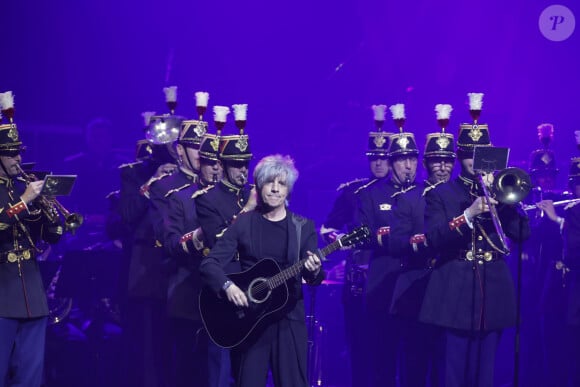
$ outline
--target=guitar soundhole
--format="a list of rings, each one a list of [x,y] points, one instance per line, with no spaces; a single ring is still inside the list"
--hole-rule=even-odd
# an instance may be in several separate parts
[[[251,302],[258,304],[262,303],[267,300],[271,293],[270,289],[265,278],[255,278],[250,284],[248,288],[248,297]]]

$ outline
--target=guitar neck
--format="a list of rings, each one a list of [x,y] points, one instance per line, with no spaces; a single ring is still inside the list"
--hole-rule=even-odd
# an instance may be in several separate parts
[[[294,277],[299,274],[302,270],[307,259],[303,259],[288,268],[283,270],[279,273],[271,277],[267,280],[269,288],[273,289],[285,283],[289,279]],[[337,250],[342,246],[340,240],[338,240],[317,251],[318,255],[323,262],[326,256],[331,253]]]

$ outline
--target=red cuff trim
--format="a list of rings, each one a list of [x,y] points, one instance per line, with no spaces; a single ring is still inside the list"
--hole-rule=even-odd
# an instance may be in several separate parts
[[[424,243],[426,240],[426,236],[423,234],[414,234],[410,239],[410,244],[417,244]]]
[[[185,234],[181,237],[179,242],[182,243],[184,243],[193,239],[193,235],[194,233],[193,231]]]
[[[465,215],[462,214],[462,215],[453,219],[449,222],[449,226],[451,230],[454,230],[467,223],[467,221]]]
[[[149,190],[150,186],[147,184],[145,184],[140,187],[140,191],[139,191],[141,195],[146,196],[144,197],[149,198]]]
[[[389,235],[390,231],[390,227],[388,226],[384,227],[382,227],[378,229],[376,234],[377,236],[377,241],[380,246],[383,246],[383,242],[382,237],[386,235]]]
[[[388,226],[386,227],[382,227],[378,229],[377,234],[378,236],[389,235],[390,233],[390,227]]]
[[[9,217],[11,217],[18,214],[27,208],[25,203],[22,201],[19,202],[12,206],[10,206],[6,212]]]

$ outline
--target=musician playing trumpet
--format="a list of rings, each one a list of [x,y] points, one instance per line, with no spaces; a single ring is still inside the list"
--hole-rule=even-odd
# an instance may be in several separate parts
[[[475,146],[491,146],[487,125],[462,124],[458,138],[457,154],[462,171],[456,179],[440,185],[427,193],[425,215],[426,243],[437,254],[437,260],[427,286],[420,317],[422,322],[444,328],[443,385],[449,387],[492,387],[494,383],[494,360],[502,330],[516,324],[516,298],[511,274],[505,259],[506,252],[499,235],[504,233],[514,241],[523,240],[529,236],[529,226],[527,218],[518,205],[499,204],[491,196],[485,199],[480,182],[473,170],[473,156]],[[498,231],[488,214],[492,206],[496,206],[499,220],[504,231]],[[484,178],[486,184],[491,183]]]
[[[324,276],[319,257],[314,253],[317,249],[317,237],[314,222],[293,213],[285,205],[298,175],[293,162],[288,156],[275,155],[266,157],[259,162],[254,172],[254,178],[259,195],[257,210],[240,215],[219,240],[201,265],[200,270],[204,283],[214,292],[220,294],[242,310],[248,310],[252,301],[251,296],[227,278],[224,268],[233,257],[238,255],[242,269],[246,270],[267,258],[274,259],[282,271],[305,258],[304,267],[288,280],[288,300],[281,308],[265,318],[243,342],[231,350],[232,369],[236,387],[265,387],[270,366],[275,386],[288,386],[305,387],[309,386],[307,375],[307,335],[301,278],[312,284],[320,284]],[[234,329],[237,321],[227,322]]]
[[[41,251],[36,246],[38,241],[43,240],[52,244],[58,242],[63,232],[59,217],[48,219],[47,214],[36,206],[35,202],[42,190],[43,181],[28,182],[19,175],[22,146],[16,126],[12,120],[13,107],[5,100],[5,92],[0,98],[3,112],[10,120],[9,124],[0,125],[0,294],[0,374],[1,386],[28,386],[32,387],[41,386],[44,355],[46,323],[49,311],[41,275],[36,257]]]

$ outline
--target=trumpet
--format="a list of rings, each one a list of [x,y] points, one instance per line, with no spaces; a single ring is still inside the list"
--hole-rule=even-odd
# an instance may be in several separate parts
[[[572,204],[580,202],[580,198],[576,198],[578,199],[572,199],[557,201],[552,203],[554,207],[563,206],[563,205]],[[523,210],[525,211],[534,210],[538,208],[539,207],[535,204],[533,205],[523,205]]]
[[[43,195],[39,195],[36,200],[37,204],[42,212],[46,215],[50,222],[55,223],[58,219],[60,214],[62,215],[65,221],[65,230],[74,234],[79,227],[83,224],[84,218],[82,214],[76,213],[72,213],[63,206],[56,198]],[[38,179],[32,174],[25,173],[20,164],[16,164],[22,177],[24,178],[27,184],[34,181]]]

